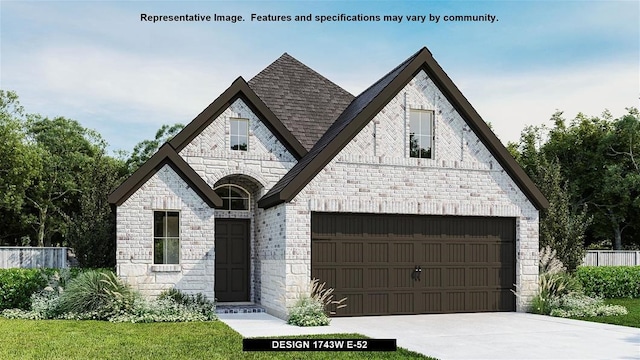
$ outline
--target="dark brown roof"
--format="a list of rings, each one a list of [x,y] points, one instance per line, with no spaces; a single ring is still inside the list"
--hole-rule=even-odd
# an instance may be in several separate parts
[[[358,96],[344,111],[311,150],[271,189],[259,201],[259,206],[266,208],[285,202],[291,201],[358,133],[420,70],[424,70],[456,110],[467,123],[537,209],[547,208],[549,204],[547,200],[509,153],[503,145],[435,60],[425,46]]]
[[[300,62],[286,53],[279,58],[259,73],[248,82],[249,86],[267,106],[300,142],[307,150],[311,149],[354,98],[353,95]]]
[[[213,190],[177,153],[168,143],[165,143],[156,153],[139,168],[125,181],[108,196],[108,202],[114,205],[119,206],[123,203],[156,173],[165,165],[169,165],[202,199],[209,207],[222,207],[222,200]]]
[[[237,99],[241,98],[290,152],[298,159],[306,155],[307,151],[298,140],[255,93],[248,85],[242,77],[238,77],[229,87],[169,142],[174,149],[179,152],[187,145]]]

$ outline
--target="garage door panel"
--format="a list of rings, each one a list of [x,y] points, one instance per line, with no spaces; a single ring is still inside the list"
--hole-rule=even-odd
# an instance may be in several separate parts
[[[422,241],[418,244],[419,250],[419,254],[425,264],[439,263],[442,262],[442,244],[438,243],[429,243]]]
[[[340,243],[340,250],[337,256],[340,262],[347,263],[362,263],[364,259],[363,253],[363,249],[364,245],[362,242],[357,242],[345,241]]]
[[[418,298],[421,306],[416,309],[421,313],[443,313],[444,311],[442,307],[443,301],[443,293],[438,291],[439,292],[420,292]]]
[[[390,261],[394,263],[415,263],[414,257],[415,253],[414,249],[416,244],[409,242],[398,242],[391,239],[390,242],[391,251],[390,252]]]
[[[389,243],[385,242],[369,242],[366,247],[367,251],[366,256],[366,261],[370,263],[389,263]]]
[[[415,308],[416,308],[415,304],[416,298],[414,292],[404,292],[402,293],[396,293],[392,294],[393,307],[396,311],[397,314],[411,314],[415,313]]]
[[[402,215],[312,213],[312,276],[327,282],[327,286],[335,288],[335,299],[347,297],[347,307],[339,310],[337,316],[492,311],[515,311],[515,296],[510,292],[515,282],[515,222],[513,218],[494,218]],[[419,279],[412,275],[417,265],[422,269]]]
[[[365,288],[364,283],[364,268],[343,268],[338,270],[339,277],[337,279],[336,288],[341,289],[349,290],[356,289],[361,289]]]
[[[389,294],[380,292],[373,292],[368,294],[367,299],[367,303],[365,304],[366,308],[366,312],[372,314],[387,314],[390,312],[389,301]]]
[[[467,244],[465,256],[467,260],[467,262],[486,263],[490,261],[489,251],[493,244],[475,244]]]
[[[391,268],[392,275],[391,278],[395,280],[392,286],[397,289],[404,289],[413,288],[415,283],[411,276],[412,270],[413,272],[413,267],[402,266],[404,267],[395,267]]]
[[[345,292],[338,296],[333,297],[339,300],[345,297],[347,298],[346,302],[347,306],[339,310],[338,314],[347,316],[354,315],[360,315],[367,314],[363,306],[364,300],[363,302],[364,296],[360,293],[355,293]]]
[[[375,289],[376,288],[381,288],[386,289],[390,287],[389,278],[389,268],[383,267],[385,268],[369,268],[367,272],[368,287]]]
[[[319,265],[326,264],[331,264],[336,263],[337,259],[336,255],[337,243],[328,241],[314,241],[314,252],[312,252],[312,262]]]
[[[423,286],[429,288],[441,288],[443,285],[442,277],[443,271],[442,273],[442,268],[435,268],[429,267],[431,268],[423,268],[421,275],[421,282],[423,282]]]
[[[444,244],[444,253],[443,258],[446,263],[465,263],[465,245],[467,244],[460,242],[462,243],[448,243]]]
[[[443,269],[444,276],[444,280],[443,287],[445,288],[460,287],[464,287],[466,284],[466,267],[449,267]]]
[[[490,269],[483,267],[473,267],[467,269],[467,280],[466,286],[475,287],[486,287],[491,286],[496,284],[490,284],[489,275]]]
[[[465,291],[445,291],[445,297],[446,301],[443,308],[444,312],[450,313],[451,312],[463,312],[467,309],[465,299],[466,298]]]

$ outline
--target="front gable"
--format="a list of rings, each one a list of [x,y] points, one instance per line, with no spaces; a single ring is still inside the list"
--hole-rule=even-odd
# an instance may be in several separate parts
[[[349,144],[375,117],[384,112],[384,108],[404,89],[407,84],[423,72],[453,109],[489,152],[537,209],[546,208],[549,204],[540,191],[513,158],[495,135],[438,64],[427,49],[423,48],[390,72],[358,96],[354,100],[305,157],[260,200],[260,206],[265,208],[293,200],[299,192]],[[370,140],[361,139],[365,147],[376,143]],[[405,128],[404,138],[408,139]],[[370,128],[365,133],[375,131]]]

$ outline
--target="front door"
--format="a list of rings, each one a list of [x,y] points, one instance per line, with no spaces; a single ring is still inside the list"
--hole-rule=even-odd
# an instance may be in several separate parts
[[[215,219],[215,296],[218,302],[244,302],[249,301],[249,219]]]

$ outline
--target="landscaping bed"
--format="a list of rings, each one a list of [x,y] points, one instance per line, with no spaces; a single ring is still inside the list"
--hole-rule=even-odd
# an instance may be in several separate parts
[[[612,305],[617,305],[624,306],[629,313],[625,315],[611,316],[583,317],[574,317],[574,319],[603,323],[633,327],[640,328],[640,299],[632,299],[627,298],[623,299],[606,299],[605,303]]]

